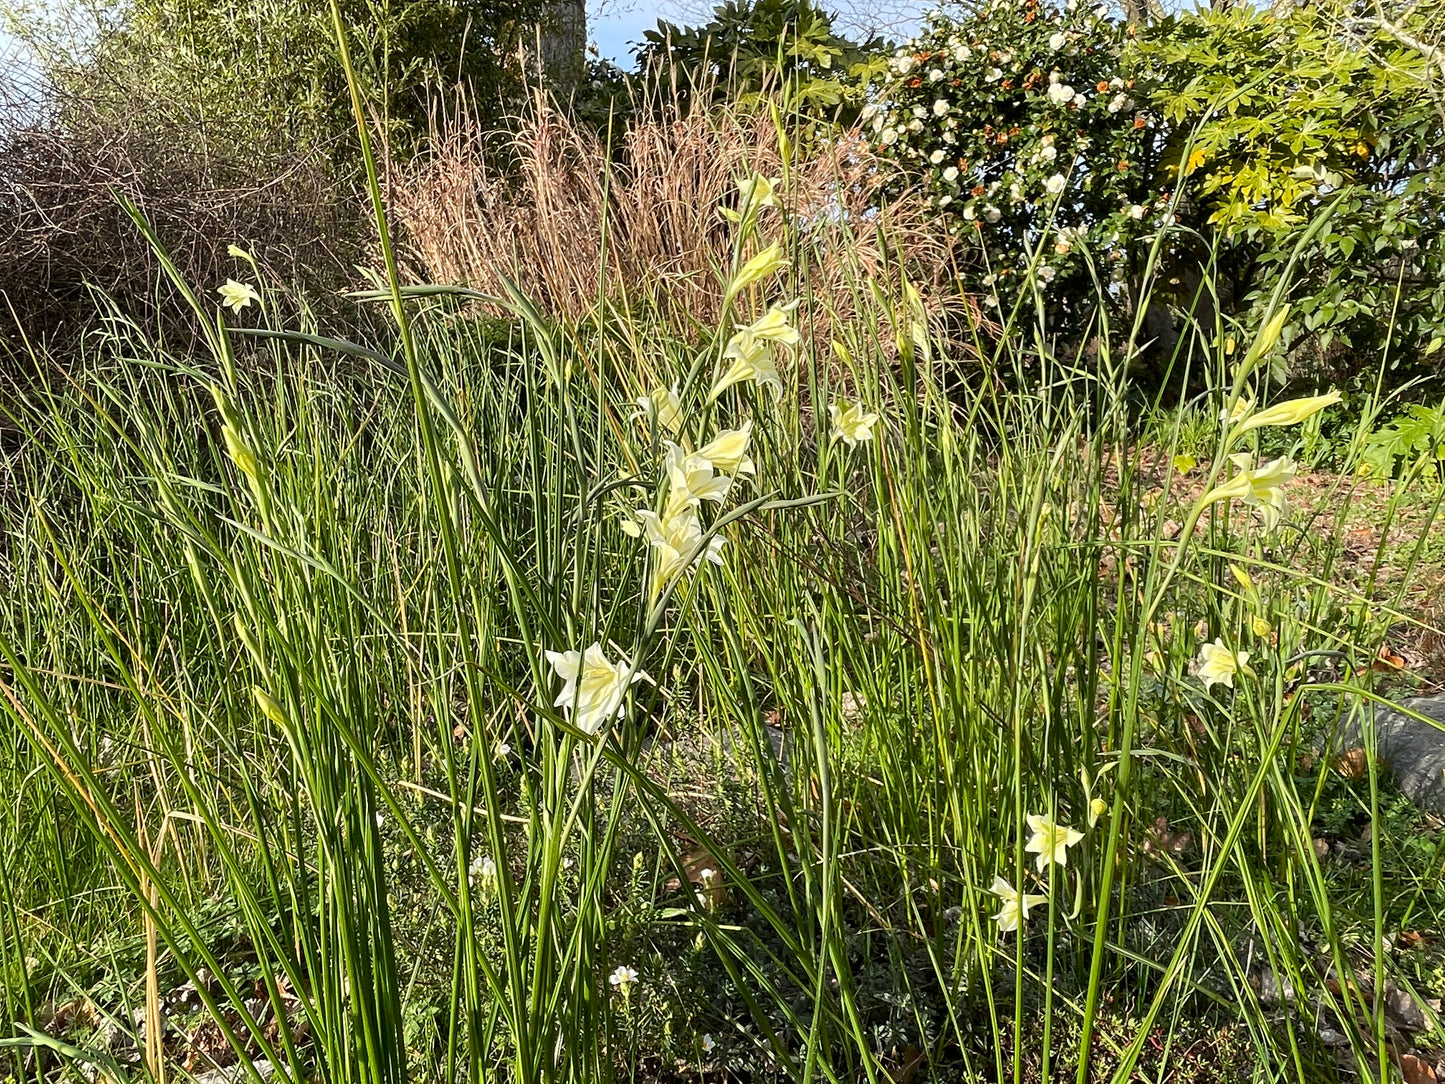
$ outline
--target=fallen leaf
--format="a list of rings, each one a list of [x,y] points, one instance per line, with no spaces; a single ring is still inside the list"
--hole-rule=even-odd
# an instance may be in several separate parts
[[[1435,1071],[1429,1064],[1413,1054],[1404,1054],[1400,1060],[1400,1065],[1405,1084],[1436,1084],[1437,1078]]]
[[[1338,773],[1347,779],[1354,781],[1359,781],[1368,777],[1368,758],[1366,752],[1363,748],[1357,747],[1341,753],[1333,760],[1333,767]]]

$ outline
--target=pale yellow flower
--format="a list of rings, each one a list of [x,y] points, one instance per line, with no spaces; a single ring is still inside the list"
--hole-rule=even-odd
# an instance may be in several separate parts
[[[639,396],[635,401],[645,416],[654,417],[661,426],[674,435],[678,433],[682,427],[683,419],[680,402],[674,390],[659,387],[646,395]]]
[[[1231,426],[1245,417],[1253,410],[1254,399],[1239,398],[1235,401],[1231,407],[1221,409],[1219,417],[1222,422]]]
[[[1251,414],[1243,420],[1235,435],[1241,435],[1254,429],[1266,426],[1288,426],[1301,423],[1320,411],[1340,401],[1341,395],[1337,389],[1325,394],[1294,399]]]
[[[664,444],[665,465],[669,486],[664,518],[671,519],[684,509],[699,506],[704,499],[720,503],[724,500],[733,480],[726,474],[718,475],[711,460],[698,453],[689,453],[673,442],[667,440]]]
[[[1058,824],[1046,815],[1032,814],[1025,819],[1032,834],[1025,846],[1025,851],[1036,854],[1036,868],[1040,873],[1051,863],[1066,865],[1068,847],[1076,844],[1084,838],[1082,833],[1070,827]]]
[[[224,307],[229,307],[238,315],[242,308],[249,306],[254,301],[259,302],[260,296],[251,285],[242,283],[228,278],[225,284],[218,288],[217,292],[221,295],[221,302]]]
[[[1047,896],[1039,894],[1021,894],[1001,877],[996,875],[988,891],[1000,900],[1000,910],[992,917],[999,927],[1000,933],[1014,932],[1027,922],[1030,908],[1046,902]]]
[[[759,174],[755,174],[738,182],[741,203],[746,208],[778,207],[779,203],[775,190],[779,181]]]
[[[855,447],[859,442],[872,440],[872,427],[878,422],[878,414],[865,411],[862,401],[852,402],[845,400],[838,403],[829,404],[829,412],[833,429],[833,440],[841,439],[851,447]]]
[[[740,429],[723,431],[710,442],[699,450],[696,454],[711,461],[715,469],[733,475],[755,473],[755,465],[748,455],[752,423],[749,419]]]
[[[1208,690],[1215,682],[1234,689],[1234,676],[1238,673],[1251,673],[1246,665],[1251,653],[1244,651],[1232,651],[1221,638],[1217,638],[1212,642],[1202,643],[1196,663],[1196,674]]]
[[[738,271],[728,285],[727,296],[730,300],[747,287],[767,279],[779,271],[789,266],[789,261],[784,257],[782,249],[777,243],[773,243],[748,260]]]
[[[251,263],[253,258],[249,252],[233,243],[228,245],[227,250],[227,254],[231,257],[245,260]]]
[[[563,708],[576,728],[588,734],[597,734],[609,721],[625,713],[624,700],[629,686],[647,676],[624,662],[614,664],[607,659],[600,644],[594,643],[584,651],[544,652],[556,675],[563,679],[564,686],[553,705]]]
[[[642,531],[652,548],[653,593],[654,597],[674,578],[694,567],[703,559],[722,565],[721,551],[724,541],[721,536],[715,536],[704,545],[702,526],[696,512],[690,507],[685,507],[665,519],[650,510],[640,510],[635,514]]]
[[[1252,454],[1238,453],[1230,457],[1238,471],[1230,481],[1211,490],[1202,497],[1202,504],[1207,505],[1223,500],[1237,499],[1256,510],[1263,520],[1266,529],[1273,529],[1285,515],[1288,507],[1282,486],[1295,475],[1296,463],[1287,457],[1272,459],[1254,467]]]
[[[1249,492],[1240,499],[1262,516],[1266,529],[1273,529],[1287,513],[1287,506],[1283,486],[1295,476],[1296,463],[1286,456],[1268,460],[1254,467],[1252,456],[1247,453],[1232,455],[1231,459],[1249,479]]]
[[[784,308],[775,305],[759,320],[741,329],[731,337],[724,351],[724,359],[733,359],[733,364],[709,393],[709,401],[714,400],[721,392],[737,383],[750,380],[773,387],[775,395],[782,395],[782,384],[771,350],[776,346],[794,346],[800,341],[799,332],[787,321],[793,305]]]
[[[1266,638],[1272,635],[1274,630],[1270,622],[1258,615],[1251,616],[1251,629],[1255,636],[1262,638]]]

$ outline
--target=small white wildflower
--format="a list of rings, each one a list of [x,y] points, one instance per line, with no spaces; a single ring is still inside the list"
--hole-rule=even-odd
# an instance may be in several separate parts
[[[638,982],[638,972],[632,967],[625,965],[619,965],[609,977],[609,983],[616,988],[624,999],[629,996],[631,987]]]

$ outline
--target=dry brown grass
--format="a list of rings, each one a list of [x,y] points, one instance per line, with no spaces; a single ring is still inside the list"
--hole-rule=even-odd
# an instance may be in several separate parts
[[[483,132],[465,119],[436,134],[429,150],[409,166],[391,170],[390,198],[405,236],[410,275],[415,281],[461,284],[495,294],[507,278],[553,319],[579,321],[603,300],[660,318],[674,332],[689,337],[700,327],[715,327],[723,300],[723,271],[730,263],[733,229],[718,212],[736,201],[737,181],[754,172],[777,178],[784,170],[777,135],[769,115],[739,116],[675,111],[670,117],[637,120],[621,135],[619,152],[610,157],[599,139],[551,109],[538,108],[515,136],[516,178],[501,178],[484,165]],[[879,204],[885,168],[853,134],[790,162],[786,200],[799,242],[791,289],[796,293],[806,281],[815,335],[826,336],[832,323],[853,318],[879,285],[896,297],[905,272],[938,322],[950,311],[981,319],[977,306],[957,293],[956,243],[916,199]],[[781,234],[780,224],[765,217],[760,231],[768,240]]]

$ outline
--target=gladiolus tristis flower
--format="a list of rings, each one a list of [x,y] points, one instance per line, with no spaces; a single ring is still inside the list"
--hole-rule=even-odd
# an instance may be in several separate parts
[[[1248,415],[1253,410],[1254,399],[1241,398],[1236,400],[1231,408],[1221,409],[1219,416],[1221,421],[1227,425],[1232,425]]]
[[[657,388],[647,395],[639,396],[636,401],[644,416],[655,416],[658,423],[669,432],[675,435],[680,431],[683,420],[680,402],[674,390],[663,388]]]
[[[702,525],[696,513],[691,507],[685,507],[666,519],[649,510],[640,510],[635,514],[641,531],[652,546],[653,570],[652,588],[654,597],[675,577],[693,567],[703,558],[721,566],[724,540],[721,536],[715,536],[704,546],[702,542]]]
[[[619,965],[609,977],[609,983],[614,987],[624,999],[629,996],[631,987],[638,982],[639,976],[635,969],[626,965]]]
[[[846,400],[828,405],[833,428],[833,440],[842,439],[851,447],[855,447],[859,442],[872,440],[872,428],[878,420],[878,414],[864,411],[864,405],[861,401],[851,402]]]
[[[730,299],[751,285],[763,281],[789,265],[788,261],[783,255],[782,250],[777,243],[773,243],[747,261],[738,271],[728,285],[726,296]]]
[[[770,351],[771,344],[793,347],[799,342],[799,332],[787,321],[793,305],[784,308],[775,305],[759,320],[739,330],[729,341],[724,351],[724,358],[734,359],[734,363],[709,393],[709,401],[715,399],[725,389],[737,383],[748,380],[772,385],[777,396],[782,393],[782,383]]]
[[[1001,934],[1017,931],[1022,924],[1027,922],[1029,909],[1034,906],[1046,902],[1047,896],[1039,894],[1020,894],[1005,880],[999,876],[995,876],[989,890],[993,894],[1000,899],[1001,905],[999,912],[992,917],[998,925]]]
[[[1341,395],[1337,389],[1322,395],[1298,398],[1249,415],[1238,428],[1236,435],[1241,435],[1254,429],[1266,426],[1288,426],[1301,423],[1320,411],[1340,401]]]
[[[563,679],[565,685],[553,705],[566,711],[577,728],[587,734],[597,734],[608,722],[624,713],[624,699],[628,687],[646,675],[623,662],[613,664],[607,660],[599,643],[593,643],[584,653],[575,651],[560,652],[546,651],[545,656],[557,675]]]
[[[231,257],[245,260],[251,263],[252,259],[251,254],[243,248],[231,242],[227,248],[227,254]]]
[[[738,182],[738,186],[742,205],[746,208],[776,207],[780,204],[774,191],[778,181],[759,174],[754,175]]]
[[[699,450],[696,454],[709,460],[715,469],[731,475],[756,473],[754,463],[747,454],[750,443],[752,421],[748,420],[741,429],[721,432],[709,443]]]
[[[1280,337],[1290,314],[1290,306],[1285,304],[1266,325],[1259,336],[1251,346],[1241,364],[1244,371],[1249,372],[1260,359],[1273,350]]]
[[[1233,652],[1220,637],[1213,642],[1202,644],[1196,663],[1196,672],[1207,690],[1215,683],[1220,683],[1232,689],[1235,673],[1251,673],[1246,664],[1251,653],[1245,651]]]
[[[1258,467],[1252,467],[1253,457],[1247,453],[1232,455],[1231,459],[1249,479],[1249,492],[1241,497],[1243,503],[1256,509],[1263,519],[1266,529],[1273,529],[1285,515],[1287,506],[1283,490],[1284,484],[1293,478],[1296,470],[1296,463],[1286,456],[1262,462]]]
[[[1209,491],[1202,499],[1205,506],[1221,500],[1238,499],[1259,512],[1267,529],[1274,529],[1288,509],[1282,486],[1295,475],[1296,464],[1286,456],[1261,463],[1257,468],[1253,467],[1253,456],[1248,453],[1238,453],[1229,457],[1239,471],[1230,481]]]
[[[1066,852],[1068,847],[1076,844],[1084,838],[1082,833],[1070,827],[1058,824],[1046,815],[1035,814],[1027,816],[1026,821],[1033,834],[1025,845],[1025,852],[1036,853],[1036,868],[1041,873],[1051,862],[1066,866]]]
[[[716,474],[713,462],[699,453],[687,453],[674,442],[664,442],[665,464],[669,482],[668,496],[664,517],[671,519],[686,508],[697,507],[704,499],[720,503],[724,500],[732,482],[729,476]]]
[[[218,288],[222,305],[230,308],[237,314],[252,302],[261,300],[259,295],[252,286],[228,278],[225,284]]]

